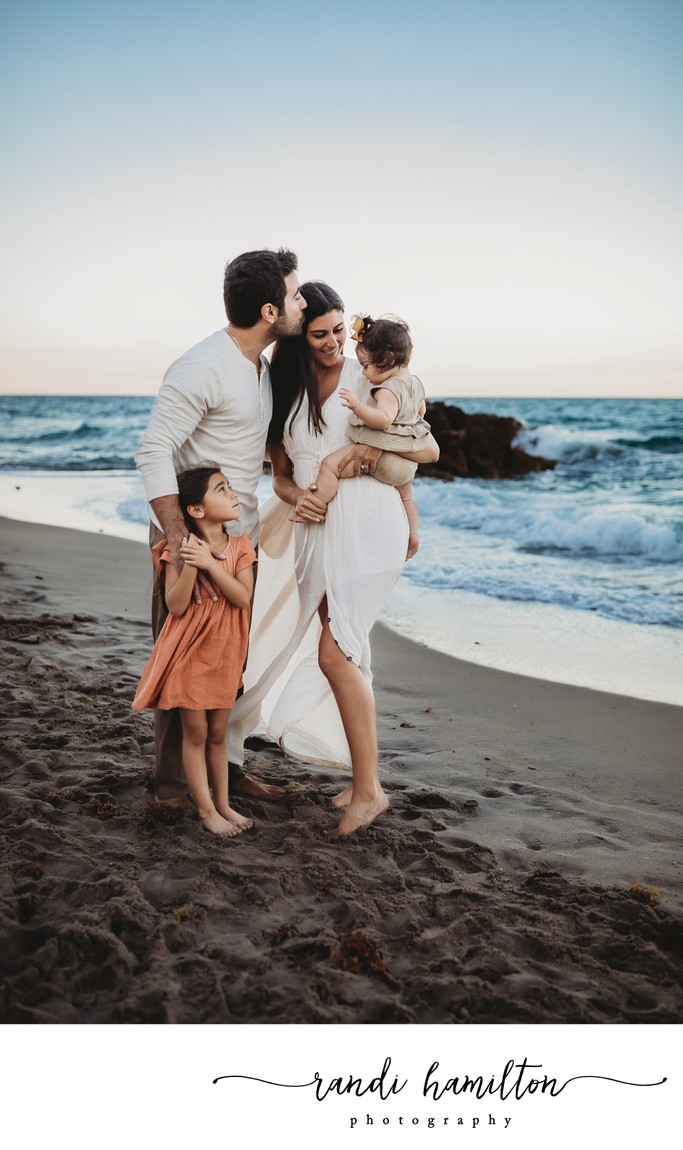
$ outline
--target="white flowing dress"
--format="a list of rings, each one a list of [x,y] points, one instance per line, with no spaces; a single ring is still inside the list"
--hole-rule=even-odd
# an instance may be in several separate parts
[[[261,508],[259,568],[254,601],[244,695],[235,703],[229,727],[228,748],[230,762],[241,763],[243,739],[258,729],[265,730],[291,756],[304,761],[351,768],[350,755],[339,712],[328,682],[318,667],[317,650],[321,629],[317,608],[326,595],[331,633],[346,657],[356,663],[371,685],[369,633],[404,564],[408,540],[408,522],[397,490],[368,476],[340,480],[338,493],[330,503],[324,524],[291,524],[293,508],[275,496]],[[286,423],[283,446],[293,466],[294,483],[304,488],[314,481],[324,456],[350,443],[347,433],[348,409],[341,404],[340,387],[358,388],[361,375],[357,362],[346,358],[337,390],[325,401],[322,411],[326,426],[318,436],[308,427],[308,405],[305,398],[293,420]]]

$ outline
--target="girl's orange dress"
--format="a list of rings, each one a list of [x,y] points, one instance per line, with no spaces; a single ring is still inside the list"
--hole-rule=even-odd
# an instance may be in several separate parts
[[[249,631],[249,609],[237,608],[221,594],[215,602],[201,589],[201,603],[192,600],[181,618],[168,615],[141,678],[132,707],[138,711],[148,708],[171,709],[180,707],[192,710],[231,709],[241,684]],[[220,561],[227,572],[234,576],[257,560],[248,533],[238,537],[226,537],[226,546]],[[152,549],[154,561],[163,573],[163,565],[172,560],[166,541],[162,539]]]

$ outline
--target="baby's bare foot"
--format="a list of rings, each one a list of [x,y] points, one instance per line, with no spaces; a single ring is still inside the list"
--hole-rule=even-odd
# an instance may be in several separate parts
[[[217,836],[224,837],[232,837],[240,833],[240,828],[224,818],[220,813],[216,812],[200,819],[202,828]]]
[[[335,830],[328,832],[329,837],[339,837],[351,834],[362,827],[369,825],[388,809],[389,800],[385,792],[381,791],[376,798],[369,800],[352,800],[340,823]]]
[[[409,542],[406,556],[406,560],[411,559],[417,552],[419,548],[419,539],[417,535],[411,533],[409,536]]]
[[[341,809],[348,807],[352,797],[352,785],[350,785],[331,800],[331,805],[336,808]]]
[[[253,820],[239,814],[228,805],[227,806],[218,808],[219,814],[236,829],[236,834],[253,827]]]

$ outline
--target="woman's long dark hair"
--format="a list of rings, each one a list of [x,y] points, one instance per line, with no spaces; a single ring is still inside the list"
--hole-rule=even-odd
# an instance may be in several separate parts
[[[306,339],[306,333],[311,322],[335,310],[343,312],[345,306],[338,294],[328,285],[321,281],[311,281],[301,285],[300,290],[307,303],[302,334],[294,337],[284,337],[277,341],[272,355],[270,371],[273,390],[273,413],[267,437],[269,442],[280,443],[283,437],[285,424],[290,414],[293,419],[307,395],[309,406],[309,427],[317,433],[325,426],[318,393],[318,384],[314,361]]]

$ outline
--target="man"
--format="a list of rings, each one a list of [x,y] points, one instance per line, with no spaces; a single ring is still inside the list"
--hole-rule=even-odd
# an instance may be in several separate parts
[[[185,353],[166,372],[136,459],[152,514],[151,544],[165,534],[177,569],[181,570],[180,543],[187,533],[177,496],[176,473],[209,461],[223,469],[239,499],[242,516],[232,530],[249,533],[256,547],[259,531],[257,486],[262,470],[267,432],[272,412],[272,396],[268,362],[262,353],[275,339],[301,333],[306,303],[299,290],[296,255],[285,249],[247,252],[235,258],[225,268],[224,295],[228,324]],[[179,712],[155,710],[155,795],[158,801],[177,806],[190,805],[181,759],[182,736]],[[264,799],[275,799],[282,791],[247,776],[240,767],[230,765],[230,791]],[[156,577],[152,609],[154,638],[158,635],[166,615],[163,592]]]

